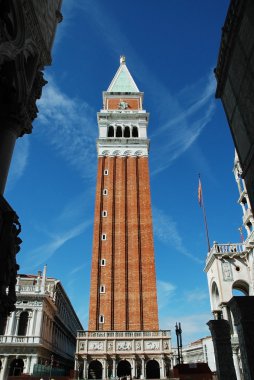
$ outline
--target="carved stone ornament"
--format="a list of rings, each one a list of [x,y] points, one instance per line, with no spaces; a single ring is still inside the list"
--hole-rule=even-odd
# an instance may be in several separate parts
[[[117,350],[120,351],[128,351],[132,349],[132,343],[129,341],[121,341],[117,342]]]
[[[221,263],[222,266],[223,276],[224,281],[233,281],[233,275],[231,265],[229,262],[226,261]]]
[[[104,343],[100,341],[99,342],[95,341],[97,342],[93,341],[89,341],[88,345],[88,349],[94,351],[100,351],[104,350]]]
[[[159,350],[159,341],[145,341],[145,350],[151,350],[156,351],[154,350]]]
[[[138,341],[136,343],[136,349],[137,351],[141,350],[141,343],[142,342]]]

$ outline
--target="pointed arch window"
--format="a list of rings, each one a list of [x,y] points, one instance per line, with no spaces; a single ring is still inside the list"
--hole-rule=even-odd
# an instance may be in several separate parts
[[[116,133],[116,137],[122,137],[123,133],[122,135],[122,127],[121,126],[117,126]]]
[[[132,137],[137,138],[138,138],[138,129],[135,125],[132,130]]]

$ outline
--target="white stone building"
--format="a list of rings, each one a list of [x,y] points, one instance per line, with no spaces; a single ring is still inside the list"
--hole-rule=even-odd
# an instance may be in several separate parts
[[[199,339],[199,340],[192,342],[186,346],[182,349],[183,362],[186,364],[197,363],[207,363],[211,371],[214,372],[216,371],[216,367],[212,337],[211,336],[207,336],[207,337]]]
[[[0,327],[0,380],[5,380],[8,375],[31,374],[37,374],[38,376],[60,374],[62,375],[69,372],[74,366],[74,356],[77,330],[81,329],[82,326],[60,281],[54,278],[46,277],[46,265],[43,272],[38,272],[38,275],[25,275],[21,274],[17,276],[16,292],[17,294],[16,311],[12,312]]]
[[[254,220],[244,180],[241,177],[242,170],[237,155],[235,155],[234,168],[234,173],[239,192],[239,196],[238,203],[242,206],[243,214],[242,222],[248,236],[245,239],[241,226],[239,229],[241,236],[242,243],[226,243],[220,244],[215,241],[207,257],[205,270],[207,274],[209,292],[210,296],[211,309],[216,319],[221,317],[229,321],[231,328],[231,338],[233,354],[233,358],[236,372],[237,380],[241,380],[241,365],[238,338],[231,311],[229,310],[228,303],[234,295],[254,295]]]

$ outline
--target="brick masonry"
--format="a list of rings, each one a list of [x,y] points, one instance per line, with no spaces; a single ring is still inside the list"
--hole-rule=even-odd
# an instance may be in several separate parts
[[[90,299],[89,324],[89,330],[158,330],[158,314],[156,290],[156,282],[152,225],[150,189],[148,161],[148,157],[98,157],[98,169],[95,210],[92,265]],[[100,285],[105,285],[105,293],[100,293]],[[99,323],[99,315],[104,315],[104,323]],[[105,266],[100,265],[102,258],[107,260]],[[108,194],[103,196],[103,189],[108,189]],[[107,211],[107,217],[102,217],[102,211]],[[106,240],[101,240],[102,234],[106,234]],[[108,175],[103,174],[108,169]]]

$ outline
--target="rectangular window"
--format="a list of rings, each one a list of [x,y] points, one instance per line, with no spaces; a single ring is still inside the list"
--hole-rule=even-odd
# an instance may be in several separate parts
[[[103,189],[103,195],[108,195],[108,190],[107,189]]]
[[[106,235],[107,234],[103,233],[101,238],[102,240],[106,240]]]
[[[107,217],[107,212],[108,211],[104,210],[102,212],[102,217]]]
[[[106,259],[101,259],[101,266],[106,266]]]
[[[104,323],[104,315],[100,315],[99,318],[99,323]]]
[[[100,293],[105,293],[105,285],[100,285]]]
[[[104,175],[108,175],[108,169],[105,169],[104,171]]]

